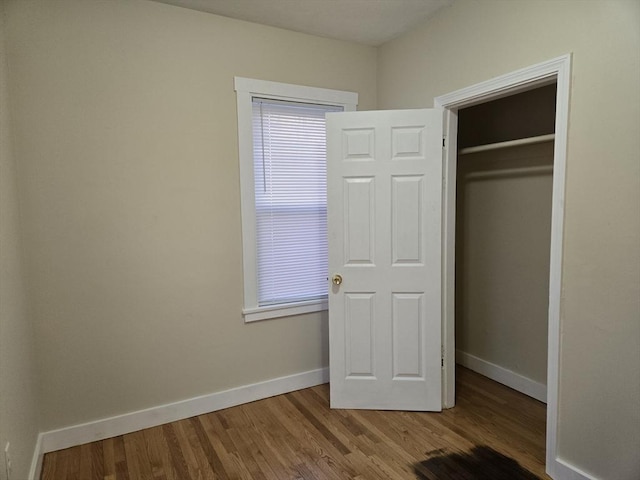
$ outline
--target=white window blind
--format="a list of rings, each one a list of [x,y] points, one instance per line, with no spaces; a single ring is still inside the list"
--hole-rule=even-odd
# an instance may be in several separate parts
[[[326,155],[325,112],[343,111],[343,107],[287,102],[253,97],[252,112],[254,160],[256,236],[258,291],[258,306],[264,306],[298,302],[326,298],[328,291],[327,282],[328,266],[326,179]]]

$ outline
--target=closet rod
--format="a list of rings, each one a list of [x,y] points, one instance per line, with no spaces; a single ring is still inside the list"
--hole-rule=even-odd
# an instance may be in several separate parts
[[[464,175],[464,180],[469,180],[483,178],[496,178],[508,176],[522,176],[546,174],[553,174],[553,165],[540,165],[542,166],[537,166],[513,168],[509,168],[493,170],[479,171],[470,172]]]
[[[555,134],[548,134],[539,136],[524,138],[515,140],[496,143],[464,148],[460,149],[458,153],[461,155],[480,152],[505,148],[524,145],[540,143],[555,140]]]

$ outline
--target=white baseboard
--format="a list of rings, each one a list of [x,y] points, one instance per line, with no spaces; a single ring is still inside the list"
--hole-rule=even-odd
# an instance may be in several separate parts
[[[42,441],[43,435],[41,432],[38,436],[37,441],[35,446],[30,469],[29,474],[29,480],[39,480],[41,477],[44,453],[42,449]]]
[[[40,480],[44,454],[50,452],[108,438],[218,410],[329,382],[329,368],[324,368],[235,388],[165,405],[39,434],[35,448],[28,480]],[[522,390],[513,384],[525,383],[535,385],[528,390],[537,390],[542,402],[546,397],[546,387],[525,377],[466,353],[457,351],[456,358],[458,363],[515,389]],[[554,463],[548,466],[548,473],[556,480],[598,480],[558,457]],[[535,396],[525,391],[527,395]]]
[[[39,437],[38,458],[45,453],[125,434],[179,420],[215,411],[329,382],[329,368],[315,370],[278,378],[168,404],[134,412],[43,433]],[[31,470],[36,471],[35,465]]]
[[[463,366],[527,395],[528,395],[542,402],[546,403],[547,399],[547,387],[543,384],[521,375],[517,373],[462,351],[456,349],[456,362]]]
[[[547,473],[553,478],[557,480],[597,480],[599,479],[588,474],[566,461],[560,458],[556,458],[552,465],[547,465]]]

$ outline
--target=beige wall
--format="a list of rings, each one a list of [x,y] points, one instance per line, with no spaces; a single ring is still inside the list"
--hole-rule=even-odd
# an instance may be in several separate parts
[[[640,55],[640,4],[636,1],[458,1],[419,28],[381,47],[378,58],[378,104],[379,108],[432,107],[433,97],[567,53],[573,52],[573,64],[567,170],[564,253],[561,308],[562,319],[558,452],[562,458],[599,478],[637,479],[640,469],[637,453],[640,442],[640,377],[640,306],[640,230],[638,208],[640,201],[640,135]]]
[[[21,234],[19,224],[19,210],[16,183],[15,161],[12,149],[12,132],[10,126],[6,56],[5,50],[4,3],[0,1],[0,449],[0,479],[5,480],[4,451],[6,443],[10,441],[10,453],[12,465],[12,479],[27,479],[39,428],[37,400],[36,367],[32,325],[28,307],[26,286],[22,258]]]
[[[159,405],[328,365],[327,319],[325,313],[246,324],[241,317],[242,297],[241,225],[234,75],[359,92],[360,110],[376,107],[376,49],[257,25],[143,0],[38,1],[21,0],[8,2],[8,53],[11,64],[16,138],[29,277],[33,287],[44,431]]]
[[[547,350],[552,180],[552,174],[548,172],[531,174],[531,167],[550,166],[553,162],[553,141],[536,145],[530,145],[459,156],[458,166],[456,242],[456,349],[509,370],[541,384],[547,384]]]

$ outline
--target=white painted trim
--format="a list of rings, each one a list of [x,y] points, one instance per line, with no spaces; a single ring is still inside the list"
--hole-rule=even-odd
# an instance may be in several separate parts
[[[239,77],[234,77],[234,87],[236,92],[246,93],[252,95],[266,95],[270,98],[275,98],[288,101],[307,102],[311,101],[345,107],[345,111],[349,111],[348,108],[355,110],[358,100],[358,93],[352,92],[283,83]]]
[[[435,98],[434,103],[435,108],[444,108],[452,110],[475,105],[548,84],[554,83],[559,71],[563,69],[565,62],[570,62],[571,56],[569,54],[497,77]]]
[[[33,455],[30,469],[28,479],[31,480],[40,480],[42,471],[44,453],[42,449],[42,441],[43,435],[41,432],[38,436]]]
[[[280,309],[260,307],[258,303],[257,268],[257,260],[253,158],[252,113],[252,100],[254,96],[271,99],[339,106],[345,111],[355,111],[358,100],[358,93],[238,77],[234,77],[237,105],[238,146],[241,194],[241,214],[243,249],[243,273],[244,301],[243,310],[245,322],[250,322],[315,311],[303,308],[297,311],[286,307]]]
[[[599,480],[597,477],[590,475],[576,467],[564,459],[557,457],[553,469],[547,469],[547,473],[554,479],[571,480]]]
[[[39,451],[45,453],[125,434],[179,420],[298,390],[329,382],[329,368],[322,368],[227,390],[113,417],[90,422],[61,429],[42,433]]]
[[[553,182],[550,257],[549,309],[548,328],[548,366],[547,383],[548,391],[546,459],[546,467],[550,472],[553,464],[558,462],[557,436],[558,430],[558,407],[560,384],[560,358],[561,346],[560,342],[561,320],[562,271],[563,251],[565,193],[569,114],[571,79],[571,56],[567,55],[558,61],[557,72],[556,115],[554,151],[554,171]],[[560,476],[556,478],[569,478]]]
[[[456,352],[456,363],[485,376],[493,380],[534,398],[544,403],[547,403],[547,389],[545,385],[515,372],[473,355],[457,349]]]
[[[276,318],[328,310],[328,299],[315,300],[288,304],[281,304],[265,307],[260,307],[249,309],[243,309],[242,311],[246,323],[258,321],[266,319]]]
[[[448,408],[455,404],[455,234],[455,195],[457,152],[457,109],[467,107],[554,82],[557,84],[554,157],[550,268],[548,333],[547,415],[546,468],[548,473],[556,478],[572,478],[563,474],[554,475],[550,472],[563,471],[557,453],[560,354],[562,261],[563,250],[566,161],[571,74],[571,55],[567,54],[433,99],[435,107],[444,109],[445,135],[448,139],[445,145],[444,158],[444,185],[443,220],[444,224],[443,255],[443,349],[444,364],[443,379],[443,404]],[[571,471],[578,471],[573,467],[566,467]]]

